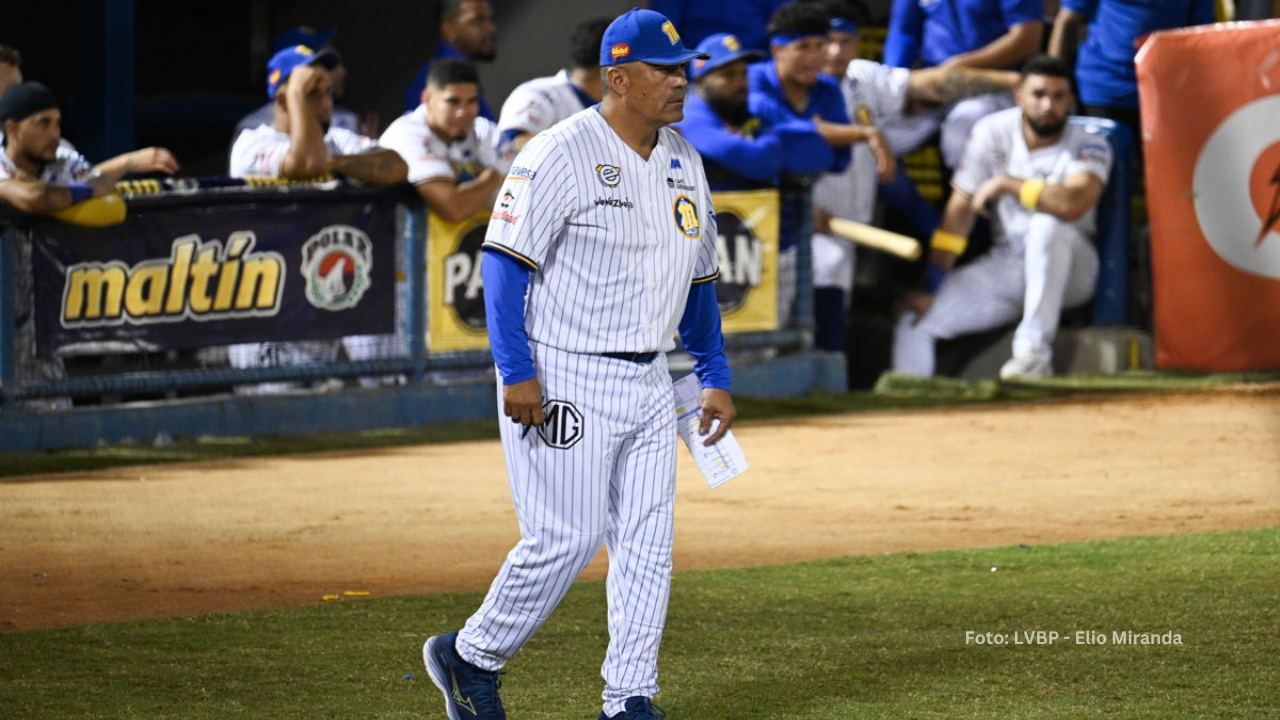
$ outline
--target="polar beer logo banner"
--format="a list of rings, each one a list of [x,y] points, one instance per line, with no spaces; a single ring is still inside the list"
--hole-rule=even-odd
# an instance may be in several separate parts
[[[776,189],[713,194],[719,229],[717,244],[721,276],[717,281],[717,295],[723,318],[723,330],[727,333],[777,329],[776,273],[779,229],[779,199]],[[428,270],[427,275],[428,347],[433,353],[488,348],[480,263],[489,213],[485,211],[458,223],[449,223],[428,212]]]
[[[1280,369],[1280,89],[1280,63],[1275,62],[1280,20],[1200,27],[1152,34],[1137,55],[1142,111],[1151,240],[1157,366],[1215,371]]]

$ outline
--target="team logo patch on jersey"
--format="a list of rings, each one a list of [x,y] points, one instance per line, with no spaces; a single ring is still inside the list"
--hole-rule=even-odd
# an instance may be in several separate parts
[[[616,187],[620,182],[621,176],[621,172],[618,166],[606,164],[598,164],[594,167],[598,177],[602,183],[609,187]]]
[[[679,158],[673,157],[670,161],[670,169],[683,169]]]
[[[583,416],[575,406],[567,401],[549,400],[544,403],[544,423],[537,428],[540,437],[549,447],[557,449],[569,449],[581,439],[584,433]]]
[[[696,205],[687,195],[680,194],[675,200],[673,207],[673,219],[681,233],[690,238],[698,238],[700,234],[700,225]]]
[[[510,211],[517,197],[508,186],[500,195],[498,207],[491,212],[491,219],[501,220],[510,224],[514,224],[518,221],[520,216],[512,213]]]
[[[312,305],[320,309],[334,311],[349,309],[357,304],[371,284],[372,252],[371,241],[363,231],[349,225],[332,225],[324,228],[307,240],[302,247],[302,273],[306,281],[305,296]]]
[[[631,49],[628,43],[615,43],[611,48],[610,52],[611,56],[615,61],[628,56],[631,54]]]

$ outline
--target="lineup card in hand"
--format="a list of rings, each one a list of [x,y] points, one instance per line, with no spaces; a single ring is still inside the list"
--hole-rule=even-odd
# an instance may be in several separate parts
[[[730,430],[713,446],[702,445],[706,437],[698,433],[701,416],[700,394],[701,386],[695,375],[691,373],[673,384],[673,395],[679,435],[692,455],[698,468],[703,474],[710,488],[715,488],[747,470],[748,466],[743,450]],[[709,433],[714,432],[720,421],[715,419]]]

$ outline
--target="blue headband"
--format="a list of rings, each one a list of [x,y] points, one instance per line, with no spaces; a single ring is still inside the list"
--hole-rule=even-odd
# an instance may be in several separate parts
[[[819,33],[799,34],[793,35],[789,34],[777,33],[770,36],[770,40],[771,44],[784,45],[811,37],[817,37],[826,40],[825,35]]]
[[[831,19],[831,29],[835,31],[851,34],[857,34],[860,28],[857,23],[849,19],[836,17]]]

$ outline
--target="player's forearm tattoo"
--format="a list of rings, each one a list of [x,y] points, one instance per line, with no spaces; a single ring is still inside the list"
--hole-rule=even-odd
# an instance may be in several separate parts
[[[940,102],[947,103],[974,95],[1006,91],[1010,88],[986,73],[973,71],[965,68],[952,68],[944,76],[938,87]]]
[[[363,181],[376,184],[394,184],[404,178],[403,163],[393,151],[384,150],[360,155],[343,156],[334,170],[340,173],[351,176]]]

